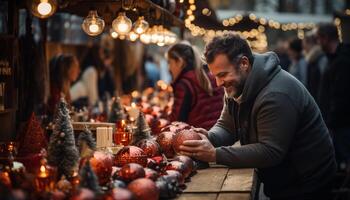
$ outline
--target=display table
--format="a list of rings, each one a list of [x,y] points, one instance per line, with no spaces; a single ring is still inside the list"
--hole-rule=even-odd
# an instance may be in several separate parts
[[[191,178],[191,181],[186,183],[187,188],[184,191],[177,199],[180,200],[247,200],[254,199],[256,184],[256,179],[254,175],[254,169],[230,169],[224,166],[219,165],[211,164],[209,168],[201,170]]]

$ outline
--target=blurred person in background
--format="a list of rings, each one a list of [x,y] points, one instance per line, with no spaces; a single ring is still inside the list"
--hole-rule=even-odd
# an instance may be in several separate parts
[[[145,73],[147,81],[147,87],[154,87],[156,84],[159,79],[160,81],[160,68],[159,66],[155,60],[153,56],[149,55],[147,55],[145,61],[144,68],[145,66]]]
[[[322,78],[325,70],[327,66],[327,58],[321,48],[317,43],[316,31],[311,31],[306,33],[302,43],[307,64],[307,88],[312,96],[313,96],[318,105],[321,105],[319,104],[320,98],[320,94]]]
[[[340,169],[344,169],[348,165],[349,167],[350,157],[350,77],[349,79],[350,71],[350,45],[342,43],[339,40],[338,31],[335,25],[331,24],[320,24],[317,30],[317,35],[318,41],[323,50],[326,54],[328,59],[328,66],[324,74],[321,94],[320,105],[324,119],[332,134],[336,152],[336,156]]]
[[[188,43],[183,42],[174,45],[168,49],[167,56],[169,67],[173,80],[172,84],[174,93],[174,103],[170,117],[170,121],[183,121],[195,127],[202,128],[209,130],[216,122],[220,115],[223,104],[223,89],[216,86],[214,77],[205,69],[200,57],[198,50],[197,50]]]
[[[61,54],[53,57],[49,62],[50,74],[50,96],[48,102],[48,113],[51,117],[54,113],[56,105],[59,101],[61,97],[64,97],[69,104],[71,101],[70,89],[71,85],[78,77],[80,72],[80,68],[79,63],[76,57],[72,55]]]
[[[303,50],[302,46],[302,42],[300,39],[296,38],[293,38],[289,43],[287,52],[291,61],[291,63],[288,69],[289,74],[290,73],[296,78],[300,81],[306,86],[307,82],[307,64],[304,57],[303,56],[302,52]]]

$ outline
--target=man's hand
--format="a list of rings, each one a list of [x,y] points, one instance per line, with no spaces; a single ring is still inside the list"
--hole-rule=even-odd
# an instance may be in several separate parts
[[[206,129],[202,128],[193,128],[195,131],[206,136],[208,139],[208,131]]]
[[[214,147],[207,138],[207,137],[201,134],[199,134],[202,139],[203,140],[188,140],[184,141],[182,145],[179,148],[181,152],[180,153],[184,155],[192,157],[197,159],[200,160],[208,162],[215,162],[216,160],[216,151]]]

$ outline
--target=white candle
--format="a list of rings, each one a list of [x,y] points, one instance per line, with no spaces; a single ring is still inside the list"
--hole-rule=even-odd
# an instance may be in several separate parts
[[[134,118],[135,119],[137,118],[139,114],[139,110],[134,102],[131,104],[131,106],[128,112],[130,118]]]

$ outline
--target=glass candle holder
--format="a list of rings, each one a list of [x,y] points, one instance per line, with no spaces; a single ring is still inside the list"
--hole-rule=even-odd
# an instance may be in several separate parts
[[[35,185],[38,192],[46,192],[53,191],[55,187],[56,177],[56,168],[50,166],[45,164],[41,164],[35,179]]]

